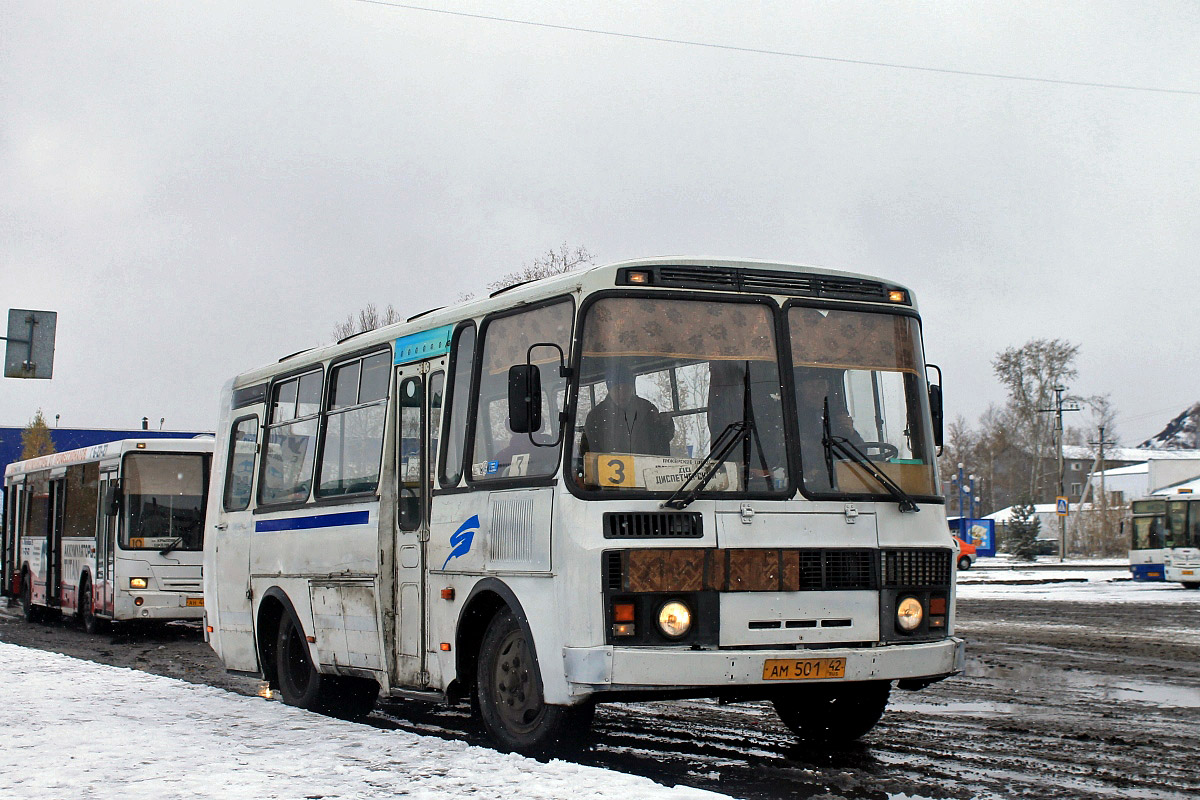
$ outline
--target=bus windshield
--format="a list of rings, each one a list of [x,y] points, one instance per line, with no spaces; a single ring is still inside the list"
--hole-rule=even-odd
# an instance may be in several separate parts
[[[200,454],[166,454],[134,453],[126,457],[122,486],[124,498],[124,518],[121,533],[121,545],[127,549],[148,549],[198,551],[203,548],[203,526],[207,479],[207,456]]]
[[[579,387],[572,462],[578,483],[585,489],[673,492],[683,485],[725,430],[730,429],[740,437],[702,488],[704,494],[719,496],[742,493],[783,493],[789,485],[774,318],[771,307],[763,303],[635,297],[608,297],[591,304],[583,321]]]
[[[926,421],[929,417],[918,321],[913,316],[793,305],[787,313],[791,350],[804,489],[811,495],[892,494],[881,475],[906,495],[931,496],[938,492],[932,440]]]

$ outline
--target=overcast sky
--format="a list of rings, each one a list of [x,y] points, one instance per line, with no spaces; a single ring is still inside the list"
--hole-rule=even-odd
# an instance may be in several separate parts
[[[0,425],[24,425],[38,408],[65,427],[137,426],[144,415],[170,429],[213,429],[220,384],[239,372],[333,338],[334,324],[370,301],[407,315],[448,303],[564,242],[587,247],[600,262],[670,254],[745,256],[872,273],[912,286],[924,312],[927,357],[944,367],[948,415],[974,419],[1004,395],[989,366],[996,351],[1040,336],[1081,344],[1076,393],[1112,394],[1122,443],[1135,445],[1200,396],[1196,278],[1200,233],[1200,8],[1195,2],[661,2],[470,0],[425,4],[455,12],[725,46],[675,44],[401,8],[382,2],[60,2],[0,0],[0,308],[55,309],[60,319],[53,381],[0,381]],[[873,66],[849,60],[1183,91],[1137,91]]]

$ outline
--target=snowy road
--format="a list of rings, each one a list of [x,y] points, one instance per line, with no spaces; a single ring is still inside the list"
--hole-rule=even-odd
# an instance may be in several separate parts
[[[209,788],[228,784],[247,798],[267,784],[251,773],[290,776],[292,790],[272,796],[373,797],[403,790],[420,796],[651,796],[668,790],[645,782],[607,784],[584,766],[610,768],[618,781],[645,779],[750,798],[810,797],[1045,798],[1191,798],[1200,792],[1200,592],[1119,581],[1126,573],[1112,569],[1091,572],[969,573],[962,576],[959,633],[969,641],[967,673],[917,693],[895,692],[884,720],[861,744],[828,752],[796,747],[768,707],[758,705],[720,706],[705,701],[600,706],[593,745],[574,765],[540,764],[471,746],[485,741],[466,709],[391,702],[372,717],[374,728],[322,719],[266,701],[172,683],[182,691],[206,692],[239,706],[221,717],[238,721],[215,750],[188,751],[192,737],[206,737],[207,723],[187,727],[188,735],[152,738],[124,749],[140,767],[174,774],[156,759],[142,755],[165,750],[194,764],[216,756]],[[0,640],[57,650],[251,693],[254,683],[222,674],[205,645],[188,631],[117,641],[88,637],[67,625],[28,626],[8,611],[0,615]],[[62,674],[41,687],[7,681],[2,708],[35,709],[67,690]],[[12,734],[0,755],[0,797],[11,793],[11,749]],[[0,646],[4,675],[38,654]],[[61,741],[80,741],[68,728],[53,731],[58,753],[71,751]],[[270,747],[241,743],[242,734],[265,730]],[[545,795],[505,783],[527,774],[530,785],[551,787]],[[415,782],[389,785],[392,774],[412,769]],[[50,785],[26,796],[60,797]],[[486,771],[482,787],[461,776]],[[157,773],[143,775],[159,792]],[[72,709],[98,706],[71,702]]]

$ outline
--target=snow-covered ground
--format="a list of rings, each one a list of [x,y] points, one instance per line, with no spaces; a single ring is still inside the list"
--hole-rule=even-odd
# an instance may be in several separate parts
[[[1200,609],[1200,591],[1189,590],[1177,583],[1131,581],[1128,561],[1120,559],[1059,561],[1055,558],[1041,559],[1032,565],[1003,558],[979,559],[971,570],[957,572],[958,597],[962,599],[985,598],[1009,598],[1052,599],[1059,602],[1106,603],[1144,603],[1193,605]]]
[[[666,800],[707,800],[726,796],[684,787],[666,788],[643,778],[557,760],[546,763],[461,743],[330,719],[279,703],[0,642],[0,705],[7,723],[0,752],[0,797],[51,798],[223,798],[395,798],[533,798],[551,800],[607,798]]]

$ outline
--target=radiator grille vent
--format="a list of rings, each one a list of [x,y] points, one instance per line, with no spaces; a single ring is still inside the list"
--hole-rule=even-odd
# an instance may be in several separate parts
[[[911,549],[881,551],[882,578],[884,587],[928,588],[949,586],[951,579],[951,551],[944,549]]]
[[[835,589],[842,590],[874,588],[872,572],[873,550],[830,550],[825,552],[826,560],[826,589]]]
[[[702,514],[689,512],[673,513],[649,513],[611,512],[604,514],[604,538],[609,539],[642,539],[663,538],[682,539],[703,538]]]
[[[605,584],[607,591],[614,592],[619,592],[623,590],[623,574],[622,551],[608,551],[605,555]]]

